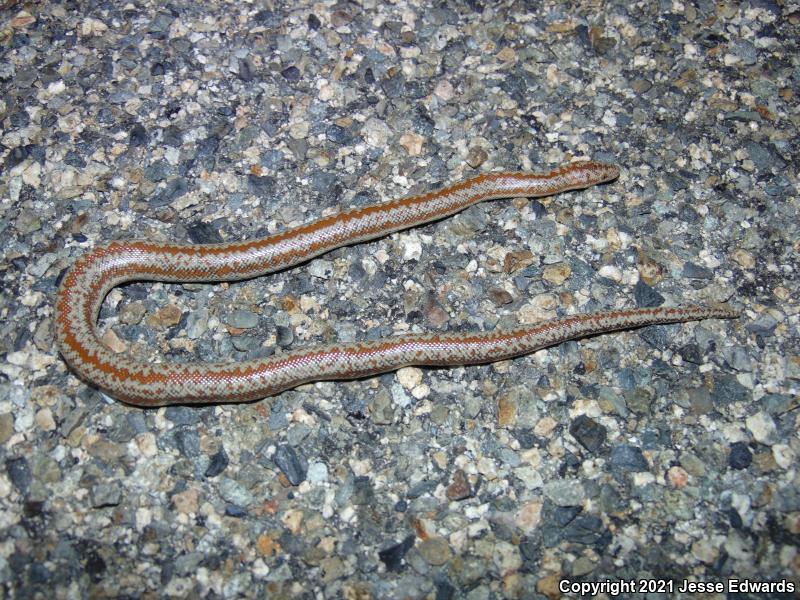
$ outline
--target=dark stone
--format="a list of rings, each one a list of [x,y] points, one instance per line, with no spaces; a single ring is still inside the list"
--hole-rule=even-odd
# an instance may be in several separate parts
[[[703,360],[703,355],[697,343],[689,343],[679,349],[679,354],[684,361],[695,364],[702,364]]]
[[[420,104],[414,113],[413,123],[416,131],[421,134],[427,136],[433,136],[436,129],[435,122],[425,107]]]
[[[10,169],[18,165],[30,156],[35,145],[29,144],[12,148],[6,158],[6,168]]]
[[[774,335],[774,331],[777,325],[777,321],[770,315],[763,315],[755,320],[747,323],[746,328],[749,331],[765,337],[770,337]]]
[[[86,572],[94,583],[98,583],[102,579],[107,567],[107,566],[103,558],[94,550],[89,550],[86,556],[84,567]]]
[[[224,241],[218,229],[213,224],[200,221],[198,221],[187,226],[187,234],[192,243],[197,244],[202,244],[221,243]]]
[[[405,85],[405,79],[399,70],[396,74],[383,80],[381,84],[384,92],[389,99],[394,99],[402,96]]]
[[[542,545],[538,540],[530,536],[525,536],[520,540],[519,547],[520,553],[524,561],[527,562],[534,563],[541,559],[542,553]]]
[[[663,176],[664,181],[669,187],[673,191],[679,191],[688,189],[688,185],[687,181],[678,175],[674,173],[668,173]]]
[[[24,457],[16,457],[18,458],[7,459],[5,464],[7,474],[12,483],[23,495],[27,493],[32,480],[32,473],[29,465],[27,461]]]
[[[239,60],[238,71],[238,76],[242,81],[249,82],[253,80],[254,78],[253,72],[254,68],[252,64],[249,59]]]
[[[694,224],[700,220],[700,216],[697,212],[694,207],[690,206],[685,206],[680,209],[679,214],[679,218],[683,221],[687,223]]]
[[[72,150],[68,150],[66,154],[64,160],[65,163],[77,168],[84,168],[87,164],[81,155]]]
[[[501,89],[518,102],[524,104],[527,100],[530,94],[530,90],[534,88],[526,75],[519,71],[509,73],[501,80],[499,85]]]
[[[529,449],[534,447],[536,443],[536,437],[531,431],[527,430],[517,430],[512,433],[522,449]]]
[[[368,276],[366,271],[360,262],[354,262],[349,266],[348,271],[348,276],[356,283],[360,283]]]
[[[26,127],[30,122],[30,118],[27,112],[21,110],[17,110],[10,113],[8,117],[11,127],[18,128]]]
[[[735,402],[745,401],[750,398],[750,391],[740,383],[734,375],[726,373],[716,373],[714,376],[713,389],[711,393],[712,402],[716,405],[728,405]]]
[[[688,261],[683,264],[682,277],[693,279],[702,279],[709,280],[713,278],[713,271],[700,265]]]
[[[573,520],[564,530],[563,535],[563,539],[574,543],[588,546],[593,545],[603,547],[607,546],[611,538],[610,534],[604,528],[603,523],[601,518],[595,515],[581,515]]]
[[[638,370],[631,367],[623,367],[617,371],[614,377],[619,386],[624,390],[630,390],[645,382],[646,375]],[[618,364],[618,356],[615,351],[613,354],[612,352],[614,362],[609,365],[613,368]]]
[[[538,200],[535,199],[530,201],[529,208],[533,213],[537,219],[541,219],[545,217],[547,213],[546,207]]]
[[[30,37],[24,33],[19,32],[14,34],[12,37],[11,48],[17,49],[29,45],[30,41]]]
[[[352,202],[353,205],[361,207],[368,206],[376,203],[376,201],[372,195],[367,191],[360,191],[353,197]]]
[[[671,442],[670,431],[664,428],[657,427],[655,428],[648,428],[641,434],[641,441],[642,447],[646,450],[655,450],[669,447]]]
[[[196,429],[188,427],[182,427],[176,429],[173,433],[177,449],[185,456],[190,458],[194,458],[200,455],[200,444],[199,435]]]
[[[739,530],[744,530],[743,524],[744,525],[740,515],[736,509],[730,508],[727,512],[729,522],[732,528]],[[774,538],[771,539],[775,542]]]
[[[262,197],[273,196],[276,183],[275,178],[268,176],[257,176],[252,174],[248,176],[248,186],[252,193],[253,193],[257,196]]]
[[[170,27],[174,19],[173,16],[164,12],[160,12],[152,19],[148,25],[147,32],[153,37],[157,39],[166,39]]]
[[[762,8],[772,13],[774,16],[779,17],[782,12],[781,6],[773,0],[751,0],[751,5],[755,7]],[[760,33],[765,34],[764,29]]]
[[[423,495],[436,489],[438,482],[431,480],[424,480],[415,485],[414,487],[410,488],[406,494],[407,497],[412,500],[418,498]]]
[[[170,406],[165,409],[165,417],[177,426],[197,424],[202,416],[197,409],[190,408],[186,406]]]
[[[425,83],[418,81],[411,81],[405,83],[404,90],[404,96],[419,100],[429,95],[430,91],[429,87]]]
[[[654,348],[661,350],[667,347],[668,341],[667,332],[667,328],[663,326],[649,326],[651,327],[646,327],[640,330],[640,337],[648,344]]]
[[[435,600],[450,600],[455,597],[455,587],[447,580],[443,578],[436,578],[434,582],[436,590]]]
[[[296,82],[300,80],[301,76],[301,72],[296,66],[292,65],[282,70],[281,74],[287,81],[292,82]]]
[[[600,487],[599,495],[597,498],[598,507],[599,506],[603,513],[617,513],[626,510],[627,506],[626,499],[624,499],[617,489],[612,484],[605,484]]]
[[[247,511],[243,508],[237,505],[228,503],[225,506],[225,515],[236,518],[242,518],[247,515]]]
[[[322,171],[313,171],[310,176],[310,186],[314,191],[323,196],[336,198],[341,192],[341,187],[339,187],[338,182],[339,176],[333,173]]]
[[[30,566],[29,573],[31,583],[40,585],[48,582],[51,578],[51,574],[47,567],[37,561],[32,563]]]
[[[169,175],[174,173],[173,169],[170,166],[165,160],[157,160],[146,166],[143,173],[144,177],[149,181],[156,182],[164,181]]]
[[[165,188],[158,193],[151,197],[149,203],[152,208],[159,208],[168,205],[178,198],[184,195],[188,190],[188,185],[186,179],[182,177],[178,177],[168,182]]]
[[[371,481],[368,476],[359,476],[354,479],[353,493],[351,499],[352,503],[356,505],[367,506],[371,505],[375,499],[375,492]]]
[[[745,442],[736,442],[730,445],[730,451],[728,461],[730,467],[734,469],[741,470],[748,468],[752,462],[752,454],[747,443]]]
[[[29,519],[44,516],[44,502],[40,501],[26,500],[23,504],[23,514],[26,519]]]
[[[224,447],[221,447],[219,451],[212,456],[208,466],[204,474],[207,477],[214,477],[222,473],[229,464],[229,460],[225,451]]]
[[[261,157],[260,164],[264,167],[270,169],[279,169],[284,163],[283,153],[276,150],[266,150]]]
[[[626,444],[620,444],[613,448],[610,455],[610,466],[612,471],[616,473],[623,474],[630,472],[639,472],[648,470],[648,464],[640,448]]]
[[[327,139],[336,144],[343,145],[349,144],[353,139],[353,135],[345,128],[335,124],[330,126],[326,130],[326,135]]]
[[[770,147],[754,142],[749,142],[746,147],[750,158],[760,171],[769,171],[773,169],[777,172],[779,172],[786,168],[787,164],[780,155],[775,151],[774,146]]]
[[[281,23],[281,19],[280,15],[276,15],[272,10],[264,9],[259,11],[254,15],[253,20],[254,22],[269,28],[274,28],[279,27]]]
[[[122,488],[119,482],[111,481],[109,482],[101,482],[93,485],[90,491],[92,504],[92,508],[100,508],[120,505],[122,498]]]
[[[653,393],[646,388],[642,387],[635,387],[632,389],[626,390],[623,395],[625,403],[630,410],[637,414],[645,414],[649,413],[652,404],[654,400]]]
[[[567,451],[564,455],[558,469],[559,476],[564,477],[568,473],[577,469],[581,464],[581,460],[574,453]]]
[[[140,147],[146,145],[148,138],[146,130],[142,124],[136,123],[131,130],[129,137],[129,147]]]
[[[205,159],[213,157],[217,152],[220,142],[218,135],[211,135],[198,141],[196,147],[197,158]]]
[[[276,344],[281,348],[285,348],[289,347],[292,343],[294,338],[293,331],[290,327],[280,325],[275,328],[276,336]]]
[[[165,145],[176,148],[178,148],[183,144],[182,133],[178,127],[174,126],[169,126],[162,131],[162,141]]]
[[[137,422],[126,417],[125,419],[120,419],[113,422],[107,433],[108,438],[116,443],[125,444],[132,440],[138,433],[144,432],[136,429],[143,426],[144,431],[146,431],[146,425],[142,422]]]
[[[759,400],[759,404],[769,413],[774,416],[781,416],[791,410],[794,405],[795,397],[789,394],[771,393],[773,394],[767,394]]]
[[[288,420],[285,411],[285,404],[279,399],[273,403],[268,420],[268,424],[271,431],[277,431],[288,426]]]
[[[306,479],[308,464],[301,451],[298,453],[293,447],[283,444],[278,447],[273,458],[274,463],[287,478],[292,485],[298,485]]]
[[[11,554],[8,558],[8,566],[12,573],[16,574],[20,574],[24,572],[30,559],[29,554],[19,551],[11,553]]]
[[[415,540],[415,535],[409,535],[401,542],[393,545],[379,551],[378,554],[380,561],[384,563],[387,571],[394,572],[401,570],[403,559],[407,552],[414,546]]]
[[[634,288],[634,298],[637,306],[642,307],[654,307],[662,305],[664,301],[664,297],[655,290],[640,279],[636,284]]]
[[[563,528],[570,524],[583,510],[581,506],[555,506],[553,509],[551,514],[552,518],[552,523],[557,526]]]
[[[601,448],[606,439],[607,432],[605,427],[592,419],[584,415],[580,415],[571,422],[569,429],[570,434],[588,451],[594,454]]]

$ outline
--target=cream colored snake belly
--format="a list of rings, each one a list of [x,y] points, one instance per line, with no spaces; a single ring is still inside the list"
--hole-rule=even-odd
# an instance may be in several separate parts
[[[500,172],[483,174],[437,191],[347,211],[266,237],[245,242],[208,245],[180,245],[117,241],[98,247],[79,258],[63,277],[55,304],[56,339],[61,354],[76,374],[117,399],[140,406],[247,401],[273,395],[310,381],[352,379],[390,371],[409,365],[448,366],[488,363],[519,356],[571,339],[642,326],[714,318],[732,318],[738,315],[728,306],[706,307],[640,308],[571,316],[532,325],[474,333],[437,333],[404,335],[374,341],[323,345],[244,362],[144,363],[114,352],[102,343],[96,325],[101,304],[111,288],[132,280],[176,282],[215,282],[248,279],[296,265],[340,246],[353,244],[447,217],[481,201],[512,197],[539,197],[582,188],[615,179],[620,172],[615,165],[581,161],[544,174]]]

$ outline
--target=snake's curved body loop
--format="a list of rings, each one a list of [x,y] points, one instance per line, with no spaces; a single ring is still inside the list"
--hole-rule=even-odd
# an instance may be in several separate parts
[[[522,355],[569,339],[652,324],[736,316],[728,307],[644,308],[580,315],[518,328],[477,333],[443,333],[398,336],[370,342],[324,345],[239,363],[143,363],[113,352],[101,342],[96,324],[102,301],[111,289],[127,281],[206,282],[233,281],[255,277],[296,265],[340,246],[353,244],[449,216],[481,201],[509,197],[539,197],[598,184],[618,177],[618,167],[598,162],[575,163],[548,173],[487,173],[437,191],[339,213],[278,234],[250,241],[211,245],[173,245],[141,241],[115,242],[101,246],[80,257],[62,279],[55,306],[56,341],[63,357],[78,375],[116,398],[139,406],[157,406],[173,404],[246,401],[269,396],[311,381],[356,378],[393,370],[410,365],[448,366],[486,363]]]

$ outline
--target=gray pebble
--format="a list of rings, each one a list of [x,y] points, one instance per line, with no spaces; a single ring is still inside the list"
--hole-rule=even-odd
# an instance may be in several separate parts
[[[91,500],[93,508],[101,508],[119,505],[122,497],[122,488],[118,482],[101,482],[91,487]]]
[[[273,460],[275,464],[286,477],[292,485],[298,485],[306,479],[308,465],[306,460],[301,451],[297,451],[292,446],[283,444],[277,447]]]
[[[592,453],[596,453],[602,446],[606,438],[606,428],[592,419],[584,415],[578,415],[570,425],[569,430],[570,434],[587,450]]]
[[[544,484],[543,488],[543,492],[545,496],[558,506],[580,506],[583,502],[585,498],[585,493],[580,481],[572,479],[558,479]]]
[[[219,479],[217,486],[221,497],[227,501],[238,506],[246,507],[253,502],[253,494],[237,481],[228,477],[224,477]]]
[[[626,444],[620,444],[613,447],[609,459],[610,466],[613,472],[620,474],[632,472],[649,471],[649,465],[644,457],[640,448]]]
[[[32,475],[30,467],[26,459],[22,457],[17,457],[5,460],[6,472],[11,482],[21,493],[25,494],[28,490],[32,481]]]
[[[738,381],[734,375],[726,373],[715,373],[713,377],[714,381],[711,397],[714,404],[718,406],[738,402],[746,401],[750,396],[750,392]]]
[[[229,314],[226,318],[226,323],[234,327],[241,329],[248,329],[256,327],[259,322],[259,315],[250,311],[240,309],[236,309]]]
[[[188,339],[198,339],[207,331],[208,325],[209,311],[205,308],[200,308],[190,313],[187,319],[187,327],[186,327]]]

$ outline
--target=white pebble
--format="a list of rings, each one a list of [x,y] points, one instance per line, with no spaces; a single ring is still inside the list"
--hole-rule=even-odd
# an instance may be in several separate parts
[[[770,446],[776,442],[778,438],[775,424],[770,415],[764,412],[760,412],[746,418],[746,424],[747,428],[753,436],[756,441]]]
[[[420,368],[412,367],[405,367],[397,370],[397,380],[405,389],[410,390],[419,385],[422,381],[423,374]]]
[[[418,236],[411,234],[402,236],[401,237],[400,241],[403,246],[403,261],[415,260],[419,260],[422,252],[422,245]]]
[[[776,444],[772,446],[773,456],[777,464],[783,469],[788,469],[797,462],[795,453],[789,445],[785,444]]]
[[[623,275],[621,270],[617,267],[613,265],[606,265],[601,267],[598,273],[601,276],[612,280],[618,283],[621,283],[623,279]]]
[[[316,483],[325,482],[328,480],[328,468],[326,464],[322,462],[314,462],[309,465],[307,472],[307,481]]]

